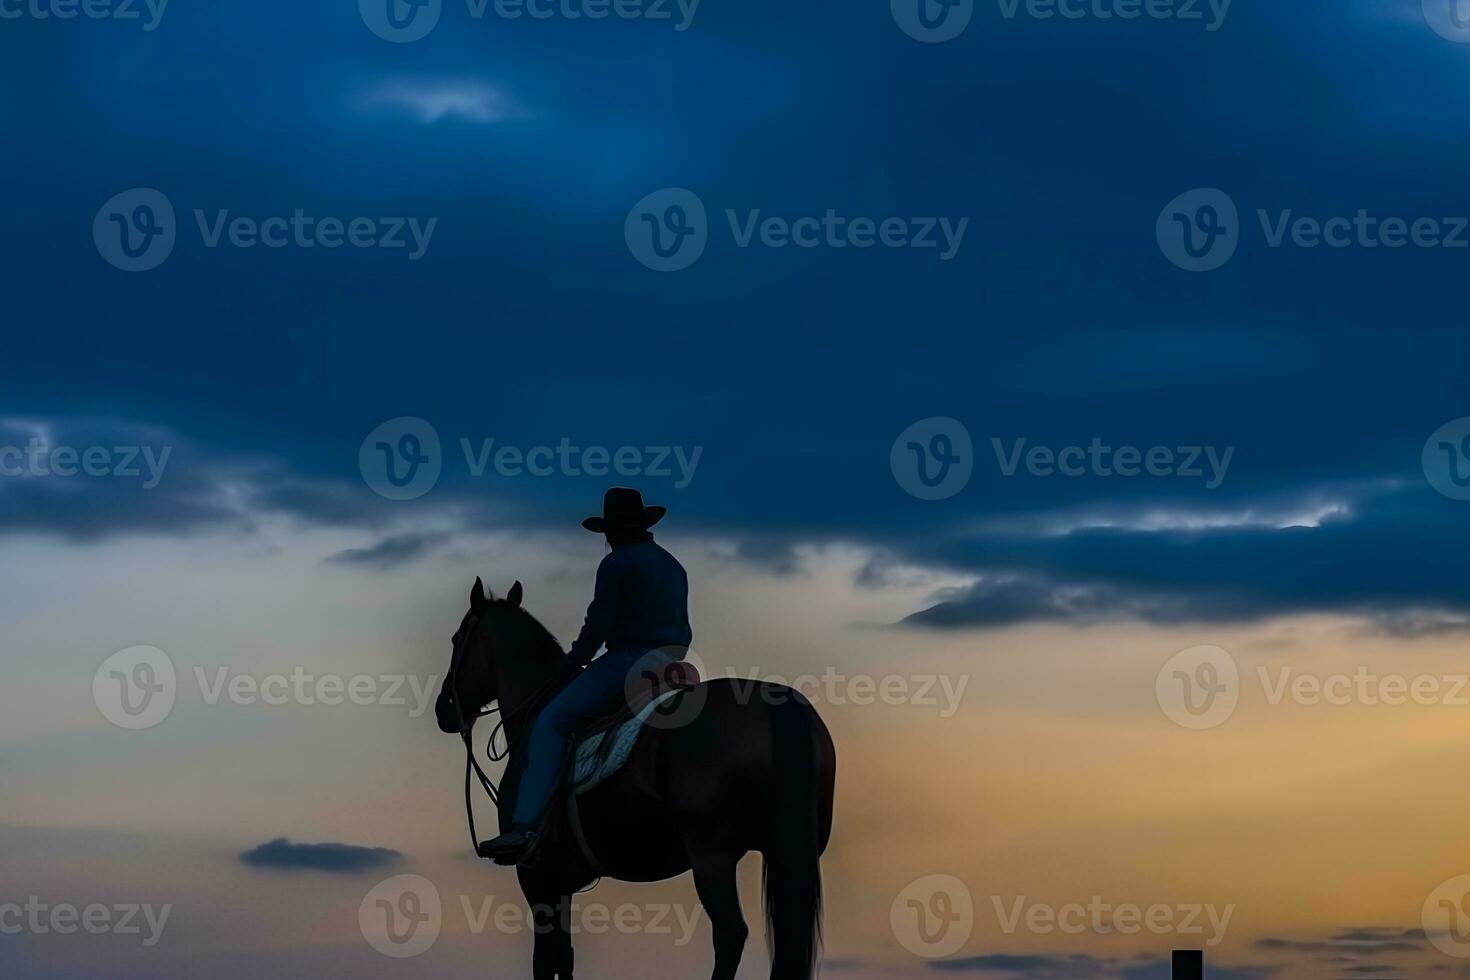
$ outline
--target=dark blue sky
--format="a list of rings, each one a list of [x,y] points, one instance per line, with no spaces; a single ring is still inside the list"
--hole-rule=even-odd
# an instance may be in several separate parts
[[[1433,491],[1419,459],[1429,433],[1470,411],[1463,290],[1470,248],[1271,248],[1255,213],[1448,219],[1470,213],[1470,49],[1430,30],[1416,0],[1233,5],[1219,31],[1179,20],[1039,20],[981,1],[960,38],[922,45],[899,31],[887,4],[704,0],[687,31],[666,22],[474,19],[454,0],[425,40],[393,45],[369,32],[352,3],[172,3],[154,31],[117,21],[0,20],[5,154],[3,417],[49,423],[57,441],[82,445],[150,439],[175,446],[169,478],[152,492],[103,482],[58,495],[38,480],[0,486],[0,528],[78,535],[239,525],[272,510],[401,537],[452,504],[470,524],[574,525],[609,481],[586,476],[472,480],[458,456],[458,437],[506,443],[704,447],[695,479],[641,481],[682,523],[747,538],[752,556],[778,557],[787,542],[836,538],[874,543],[893,556],[990,575],[931,619],[946,625],[1131,615],[1168,622],[1346,609],[1413,631],[1470,613],[1467,506]],[[989,440],[1065,447],[1098,437],[1115,445],[1235,447],[1228,476],[1216,490],[1187,479],[1000,477]],[[725,227],[725,209],[766,215],[969,218],[964,244],[951,262],[919,249],[738,248]],[[301,209],[313,216],[438,219],[430,247],[418,262],[398,250],[204,247],[192,211],[267,218]],[[429,496],[388,505],[362,482],[357,447],[377,424],[400,415],[429,419],[446,443],[444,477]],[[903,493],[887,464],[897,433],[930,415],[959,418],[975,438],[975,477],[957,497],[929,503]],[[693,189],[710,211],[710,246],[691,269],[660,275],[635,262],[622,235],[637,200],[667,186]],[[90,229],[104,201],[135,186],[158,188],[178,211],[178,246],[158,269],[125,274],[99,256]],[[1240,251],[1214,273],[1183,272],[1161,254],[1154,225],[1167,201],[1196,187],[1222,188],[1240,209]],[[244,505],[220,507],[218,486],[237,477],[247,489]]]

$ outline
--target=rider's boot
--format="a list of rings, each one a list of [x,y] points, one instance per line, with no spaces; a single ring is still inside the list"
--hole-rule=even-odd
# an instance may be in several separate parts
[[[492,840],[482,842],[477,849],[480,857],[492,859],[497,865],[515,865],[521,857],[528,855],[537,843],[538,836],[535,831],[527,827],[513,825],[510,830]]]

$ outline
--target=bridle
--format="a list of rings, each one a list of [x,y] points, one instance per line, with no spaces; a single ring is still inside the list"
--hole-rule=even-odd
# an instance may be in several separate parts
[[[507,723],[512,719],[535,710],[560,682],[561,677],[553,677],[518,709],[508,714],[502,711],[498,699],[467,715],[459,689],[459,678],[468,638],[479,624],[482,614],[471,613],[465,620],[455,638],[450,667],[445,686],[454,702],[460,735],[465,748],[464,804],[472,851],[478,854],[480,842],[476,829],[472,796],[472,775],[477,778],[483,790],[497,810],[500,804],[500,787],[490,779],[477,760],[473,749],[472,734],[475,722],[491,714],[500,713],[501,717],[492,731],[486,750],[487,760],[493,763],[503,761],[509,757],[512,747],[507,733],[504,749],[496,751],[497,736],[505,730],[508,734]]]
[[[483,789],[494,805],[499,807],[499,788],[487,775],[475,757],[472,740],[473,727],[476,721],[499,710],[498,700],[467,716],[459,688],[460,669],[468,636],[478,624],[479,615],[472,615],[464,622],[456,635],[446,687],[453,701],[459,726],[459,733],[465,748],[466,760],[464,780],[464,803],[472,850],[478,852],[479,844],[474,817],[471,775],[477,777]],[[495,748],[496,735],[504,726],[504,717],[493,731],[487,749],[487,758],[492,762],[502,761],[508,753],[496,753]]]

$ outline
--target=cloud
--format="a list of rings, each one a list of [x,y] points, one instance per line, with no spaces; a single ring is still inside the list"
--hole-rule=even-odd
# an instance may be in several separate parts
[[[399,78],[383,82],[365,91],[361,97],[360,106],[366,111],[384,111],[397,114],[406,114],[426,125],[448,119],[478,124],[498,123],[524,117],[524,111],[503,91],[485,82],[474,80],[436,80]]]
[[[1212,980],[1266,980],[1280,972],[1283,968],[1275,966],[1231,966],[1208,961],[1206,975]],[[1124,968],[1121,972],[1121,980],[1170,980],[1172,973],[1171,963],[1165,959]]]
[[[1025,977],[1054,978],[1099,975],[1110,968],[1109,961],[1095,957],[1079,954],[1064,956],[1033,954],[1016,954],[997,953],[931,962],[929,968],[943,972],[966,972],[999,973]]]
[[[339,873],[356,873],[394,864],[402,858],[401,852],[385,848],[374,848],[338,843],[297,844],[282,836],[240,854],[240,861],[249,867],[295,870],[315,870]]]
[[[1107,527],[1055,534],[982,532],[954,537],[930,536],[905,549],[889,548],[894,556],[939,558],[945,568],[975,576],[972,584],[934,592],[929,606],[904,620],[907,625],[946,629],[1000,627],[1030,622],[1059,622],[1082,626],[1104,621],[1133,620],[1156,624],[1253,622],[1280,616],[1321,613],[1361,617],[1386,633],[1409,637],[1470,629],[1470,524],[1454,519],[1456,505],[1423,486],[1384,485],[1362,490],[1352,504],[1313,526],[1240,526],[1171,530]],[[882,574],[867,568],[863,581],[879,580]]]
[[[389,536],[368,547],[344,550],[328,557],[325,562],[337,564],[369,566],[381,570],[395,568],[422,557],[450,539],[448,532],[406,532]]]
[[[112,418],[40,419],[0,418],[0,533],[39,533],[90,542],[124,534],[191,536],[222,531],[247,536],[258,532],[266,520],[279,518],[303,527],[380,529],[405,516],[396,504],[376,495],[359,479],[304,475],[288,461],[207,444],[168,427]],[[414,514],[415,519],[433,523],[436,531],[448,526],[485,527],[494,521],[484,497],[448,495]],[[386,562],[402,557],[411,537],[421,538],[424,549],[434,543],[430,530],[412,529],[359,553],[342,553],[341,561]]]
[[[0,531],[54,533],[79,540],[93,540],[118,532],[187,533],[207,527],[248,531],[254,524],[230,493],[228,476],[212,456],[174,431],[129,420],[80,418],[68,420],[0,419]]]
[[[1393,952],[1414,953],[1424,951],[1428,945],[1426,933],[1421,929],[1407,929],[1396,927],[1365,927],[1342,930],[1326,938],[1299,939],[1273,936],[1257,939],[1255,945],[1262,949],[1314,953],[1366,953],[1379,954]]]
[[[931,969],[942,972],[970,973],[1009,978],[1029,978],[1033,980],[1075,980],[1079,977],[1114,978],[1121,980],[1169,980],[1173,968],[1168,960],[1126,960],[1078,954],[1066,955],[994,953],[928,963]],[[1212,961],[1208,965],[1208,975],[1215,980],[1266,980],[1281,969],[1273,966],[1231,966]]]

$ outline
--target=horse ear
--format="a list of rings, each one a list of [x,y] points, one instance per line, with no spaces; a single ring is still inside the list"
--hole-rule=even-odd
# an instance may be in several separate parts
[[[493,593],[488,595],[488,598],[481,579],[477,577],[471,591],[470,600],[472,610],[479,610],[493,600]]]
[[[521,605],[523,594],[522,584],[517,580],[513,585],[507,595],[506,600],[512,607],[518,607]]]

